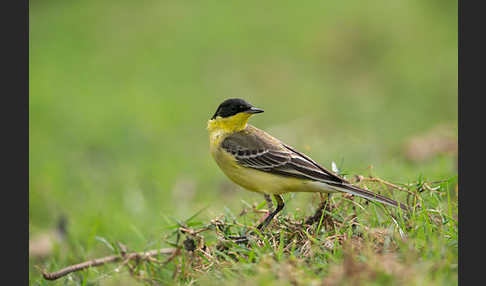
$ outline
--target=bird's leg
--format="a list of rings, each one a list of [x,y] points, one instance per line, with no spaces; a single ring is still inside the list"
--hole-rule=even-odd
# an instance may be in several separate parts
[[[264,197],[265,199],[269,210],[273,208],[273,203],[271,198],[270,195],[266,194],[264,194]]]
[[[325,205],[325,208],[328,213],[325,213],[325,214],[326,225],[328,225],[335,229],[335,224],[333,219],[331,215],[327,214],[330,213],[332,213],[333,207],[333,206],[331,203],[331,193],[328,193]]]
[[[263,220],[267,218],[271,213],[273,208],[273,203],[271,198],[270,195],[266,194],[264,194],[264,197],[266,201],[266,203],[268,207],[268,209],[266,215],[262,218]]]
[[[277,201],[277,207],[274,211],[269,213],[266,217],[264,221],[257,226],[257,229],[261,231],[265,229],[265,228],[271,221],[275,216],[275,215],[283,209],[285,204],[284,203],[283,198],[279,195],[274,195],[274,197]],[[235,243],[244,243],[248,242],[248,238],[247,238],[246,234],[242,236],[231,236],[227,237],[235,241]],[[265,194],[264,196],[266,201],[269,206],[269,209],[273,208],[273,203],[271,199],[270,195]]]
[[[257,229],[261,231],[265,229],[266,227],[271,221],[275,216],[278,213],[283,209],[285,205],[283,199],[280,195],[276,194],[274,196],[277,202],[277,206],[276,209],[267,216],[264,221],[257,226]],[[266,197],[267,195],[269,199],[270,198],[267,194]]]
[[[313,215],[307,219],[305,223],[308,224],[312,224],[315,222],[319,222],[321,218],[323,210],[331,211],[331,209],[330,204],[331,206],[330,198],[331,194],[329,193],[325,196],[321,193],[319,193],[319,194],[321,201],[319,206],[314,215]],[[326,217],[327,219],[327,214],[324,214],[323,220],[323,222]]]
[[[331,193],[327,193],[325,196],[321,193],[319,193],[319,194],[321,198],[321,206],[322,206],[327,210],[331,210],[331,203],[330,199],[331,197]]]

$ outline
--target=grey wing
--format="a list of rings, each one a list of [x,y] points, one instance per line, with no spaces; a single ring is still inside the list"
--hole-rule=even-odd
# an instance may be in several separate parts
[[[291,159],[288,152],[280,149],[266,142],[257,136],[256,135],[236,133],[225,138],[221,144],[222,148],[233,155],[239,164],[245,167],[257,169],[264,171],[269,171],[272,169],[284,166],[289,163]]]
[[[305,155],[282,143],[267,142],[258,136],[258,134],[244,133],[236,133],[225,138],[221,144],[222,148],[233,155],[241,166],[247,167],[274,174],[284,176],[331,183],[344,183],[343,179],[322,167]]]

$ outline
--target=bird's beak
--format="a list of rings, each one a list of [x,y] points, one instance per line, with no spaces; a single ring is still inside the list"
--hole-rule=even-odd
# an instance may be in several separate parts
[[[245,111],[246,113],[253,114],[260,113],[264,112],[264,110],[259,108],[253,107],[252,106],[249,110]]]

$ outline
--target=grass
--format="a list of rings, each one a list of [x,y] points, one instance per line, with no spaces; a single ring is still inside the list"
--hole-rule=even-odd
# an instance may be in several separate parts
[[[243,97],[266,112],[252,119],[251,123],[269,132],[330,168],[333,160],[350,179],[354,174],[371,175],[401,184],[447,180],[457,175],[455,154],[439,153],[423,161],[408,160],[402,146],[411,138],[445,123],[457,134],[457,3],[453,1],[337,2],[307,1],[298,4],[291,2],[248,2],[142,1],[89,1],[63,2],[51,0],[30,2],[29,99],[29,227],[31,239],[54,229],[60,216],[67,217],[67,239],[44,258],[29,257],[30,285],[130,285],[138,282],[125,272],[113,273],[114,265],[91,270],[54,282],[44,281],[34,265],[51,270],[115,252],[108,246],[119,240],[135,251],[156,248],[178,220],[183,221],[202,210],[192,221],[202,223],[191,227],[195,229],[222,215],[231,223],[233,215],[244,226],[256,224],[257,215],[250,213],[239,217],[240,210],[264,201],[260,195],[243,191],[227,180],[209,155],[205,125],[219,103],[227,97]],[[360,253],[345,263],[345,247],[338,243],[334,251],[317,251],[328,236],[325,224],[309,233],[315,254],[310,260],[289,252],[285,235],[276,234],[285,224],[284,218],[299,221],[313,214],[318,204],[317,196],[309,194],[290,194],[285,197],[287,206],[268,234],[276,239],[276,255],[268,247],[248,251],[254,262],[240,262],[199,274],[197,284],[214,282],[216,277],[224,277],[223,283],[241,283],[240,276],[265,284],[285,284],[296,278],[302,285],[333,278],[338,285],[342,276],[366,261],[374,261],[371,270],[361,273],[363,279],[386,285],[400,276],[378,272],[380,260],[396,262],[416,277],[412,284],[427,285],[457,284],[457,230],[452,226],[457,208],[453,180],[441,185],[440,193],[422,191],[425,208],[409,219],[413,229],[402,228],[408,239],[406,244],[398,242],[395,222],[375,204],[357,209],[356,226],[392,230],[387,240],[398,244],[392,258],[350,248],[350,253]],[[176,261],[150,277],[168,281],[167,269],[190,262],[189,254],[183,253],[185,262]],[[337,232],[351,240],[356,231],[347,223]],[[342,219],[350,210],[333,209],[333,218]],[[213,248],[218,238],[208,233],[207,240]],[[445,224],[440,225],[428,216],[444,218]],[[181,274],[173,282],[191,281]],[[373,190],[384,191],[382,186],[373,184]],[[334,204],[344,198],[333,196]]]
[[[457,194],[454,188],[457,184],[457,178],[451,178],[435,184],[420,180],[404,188],[409,193],[411,213],[405,213],[350,196],[333,196],[327,208],[311,220],[302,215],[289,214],[278,216],[262,233],[255,228],[264,211],[261,204],[246,205],[239,214],[227,213],[206,222],[199,220],[196,213],[184,221],[176,221],[163,232],[161,238],[146,243],[154,248],[171,247],[178,250],[169,256],[156,256],[149,260],[132,260],[104,267],[103,272],[108,276],[130,275],[134,280],[150,285],[177,285],[188,284],[207,285],[237,285],[241,284],[256,285],[343,285],[457,285]],[[80,285],[88,281],[101,277],[91,269],[70,274],[71,281]],[[121,254],[118,242],[99,238],[114,254]],[[236,241],[230,237],[244,235],[248,237],[247,241]],[[383,192],[392,191],[388,187],[373,186]]]

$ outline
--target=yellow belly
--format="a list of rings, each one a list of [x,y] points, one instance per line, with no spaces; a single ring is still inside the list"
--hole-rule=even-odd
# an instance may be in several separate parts
[[[316,182],[289,177],[280,176],[250,168],[243,167],[237,164],[235,159],[227,152],[221,149],[211,148],[211,153],[214,159],[220,168],[226,175],[230,179],[237,184],[248,190],[261,193],[272,194],[280,194],[290,192],[329,192],[321,186],[323,185],[314,184]]]

